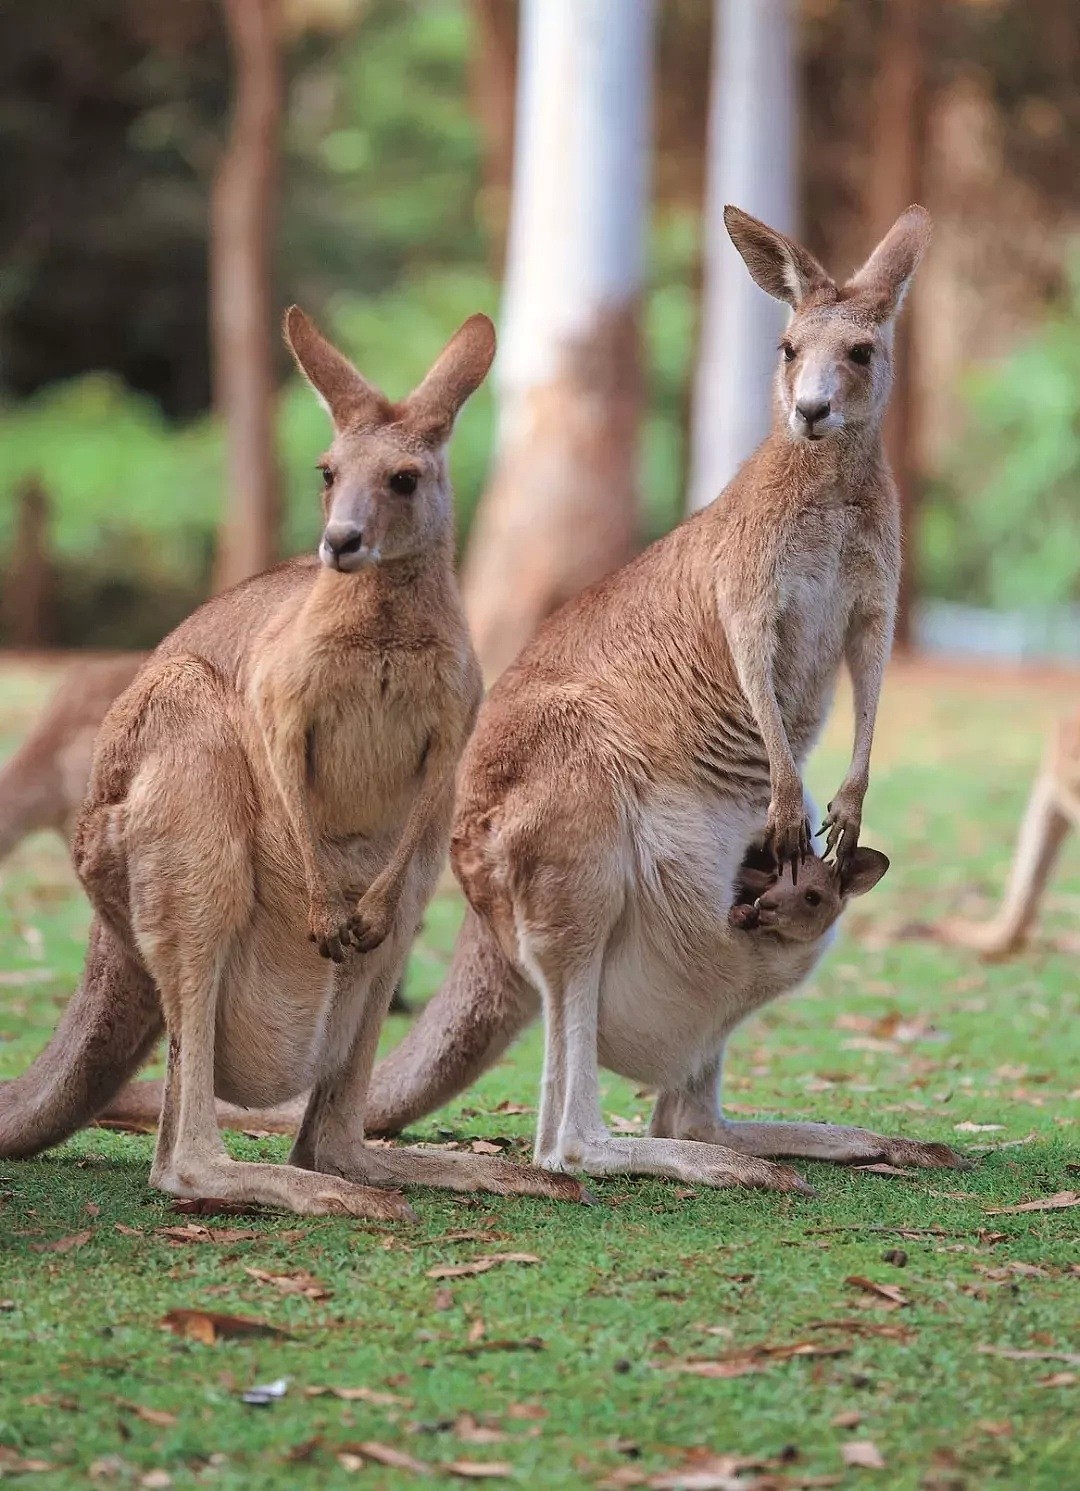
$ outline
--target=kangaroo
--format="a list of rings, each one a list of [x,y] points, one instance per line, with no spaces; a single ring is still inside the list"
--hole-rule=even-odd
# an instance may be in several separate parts
[[[822,1124],[727,1123],[719,1114],[718,1086],[726,1034],[772,994],[745,972],[754,940],[728,922],[744,848],[763,835],[796,884],[811,841],[800,771],[829,709],[837,673],[846,661],[854,685],[855,735],[850,768],[827,811],[822,831],[841,875],[854,875],[879,692],[892,636],[900,563],[898,496],[883,452],[881,426],[890,387],[894,320],[929,238],[929,217],[919,206],[905,211],[856,275],[839,287],[805,247],[730,206],[726,226],[756,283],[793,312],[777,358],[774,429],[716,501],[550,618],[488,694],[460,766],[450,859],[470,905],[446,982],[403,1043],[376,1069],[368,1095],[368,1128],[390,1132],[447,1100],[490,1064],[542,1004],[545,1020],[545,1056],[535,1154],[541,1167],[589,1174],[646,1173],[711,1184],[804,1188],[800,1177],[774,1155],[943,1165],[963,1163],[947,1149]],[[599,1112],[598,1062],[659,1086],[659,1132],[640,1138],[612,1137]],[[663,1116],[686,1109],[710,1113],[710,1142],[697,1142]]]
[[[989,922],[978,924],[956,918],[945,919],[933,931],[940,940],[972,948],[989,960],[1005,958],[1019,950],[1032,927],[1046,886],[1070,829],[1080,828],[1080,714],[1060,718],[1050,735],[1040,771],[1035,779],[1021,824],[1016,850],[1000,909]]]
[[[99,1112],[146,1056],[164,1023],[168,1037],[167,1072],[151,1182],[170,1195],[276,1205],[301,1213],[409,1220],[413,1212],[394,1186],[401,1182],[577,1198],[581,1186],[507,1161],[459,1153],[371,1148],[363,1140],[364,1094],[385,1009],[447,848],[456,764],[481,700],[481,682],[453,575],[453,517],[445,450],[458,409],[485,377],[495,352],[494,328],[483,315],[466,320],[421,384],[402,403],[392,404],[293,306],[284,330],[295,360],[330,413],[334,440],[319,462],[325,522],[317,557],[289,561],[208,602],[164,640],[105,717],[75,838],[75,865],[95,908],[84,977],[50,1045],[28,1072],[0,1092],[0,1157],[31,1155],[66,1136]],[[227,1156],[215,1119],[215,1095],[246,1107],[273,1105],[311,1090],[288,1166],[237,1161]]]
[[[144,653],[89,662],[71,670],[19,749],[0,769],[0,860],[4,859],[28,834],[47,829],[56,831],[70,844],[89,780],[95,736],[111,704],[131,682],[144,661]]]
[[[112,703],[133,680],[147,656],[143,652],[88,662],[69,671],[22,745],[0,770],[0,862],[29,834],[51,828],[70,846],[90,778],[96,734]],[[391,1013],[412,1013],[400,980],[390,1003]],[[143,1098],[142,1111],[151,1100],[160,1108],[160,1090],[155,1084],[156,1098]],[[132,1110],[125,1107],[121,1116],[127,1117]]]

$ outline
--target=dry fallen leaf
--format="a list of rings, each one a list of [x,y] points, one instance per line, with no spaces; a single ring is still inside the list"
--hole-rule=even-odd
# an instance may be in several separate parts
[[[298,1294],[314,1302],[332,1298],[332,1293],[309,1273],[305,1270],[298,1270],[290,1274],[274,1274],[261,1269],[245,1266],[244,1272],[257,1281],[270,1285],[287,1294]]]
[[[981,1124],[970,1121],[965,1121],[954,1124],[954,1131],[968,1133],[980,1133],[1001,1131],[1006,1127],[1002,1124]]]
[[[205,1243],[221,1245],[253,1240],[258,1238],[262,1235],[253,1229],[225,1228],[213,1228],[199,1223],[189,1223],[182,1225],[171,1225],[155,1229],[155,1234],[166,1237],[170,1242],[185,1244],[192,1243]]]
[[[531,1114],[536,1110],[528,1106],[513,1103],[507,1100],[502,1100],[492,1111],[496,1113],[508,1115],[524,1115]]]
[[[305,1390],[305,1396],[312,1397],[330,1395],[342,1401],[361,1401],[380,1407],[398,1406],[411,1407],[411,1400],[394,1394],[365,1387],[308,1386]]]
[[[831,1346],[805,1341],[775,1346],[762,1344],[728,1353],[718,1358],[693,1358],[664,1365],[665,1369],[684,1375],[692,1375],[709,1378],[733,1378],[766,1371],[773,1363],[799,1357],[835,1357],[848,1354],[850,1348],[846,1346]]]
[[[372,1460],[389,1468],[397,1469],[420,1475],[431,1474],[433,1467],[429,1464],[419,1460],[402,1451],[376,1441],[365,1441],[357,1445],[344,1447],[348,1451],[352,1451],[367,1459]]]
[[[62,1254],[84,1246],[94,1236],[92,1228],[84,1231],[57,1239],[48,1243],[30,1244],[30,1250],[39,1253],[57,1253]]]
[[[211,1344],[220,1339],[234,1339],[250,1337],[290,1338],[290,1332],[261,1320],[196,1309],[174,1309],[166,1314],[159,1323],[161,1327],[181,1337]]]
[[[118,1400],[118,1406],[133,1413],[141,1420],[157,1427],[173,1427],[179,1420],[175,1414],[162,1410],[151,1408],[128,1400]]]
[[[1053,1350],[1017,1349],[991,1345],[978,1345],[975,1350],[980,1354],[997,1356],[1012,1360],[1046,1360],[1062,1362],[1071,1367],[1080,1367],[1080,1354]]]
[[[508,1263],[538,1264],[542,1261],[535,1255],[524,1253],[507,1253],[496,1255],[485,1255],[466,1263],[451,1265],[440,1265],[427,1270],[426,1277],[436,1279],[464,1277],[482,1274],[497,1266]]]
[[[477,1444],[490,1444],[504,1442],[508,1437],[505,1431],[480,1422],[471,1414],[462,1412],[454,1422],[453,1431],[455,1437],[466,1443]]]
[[[364,1469],[365,1463],[362,1457],[354,1452],[343,1451],[337,1454],[338,1463],[346,1470],[352,1472],[360,1471]]]
[[[505,1416],[511,1419],[521,1421],[535,1421],[545,1419],[548,1415],[548,1411],[539,1404],[523,1403],[516,1403],[509,1406]]]
[[[482,1316],[477,1316],[472,1321],[469,1327],[467,1338],[469,1344],[476,1344],[480,1342],[484,1339],[486,1328]]]
[[[1046,1388],[1066,1387],[1075,1385],[1080,1379],[1076,1372],[1066,1371],[1049,1374],[1042,1378],[1036,1379],[1035,1386]]]
[[[841,1447],[841,1455],[845,1464],[851,1467],[879,1470],[885,1468],[885,1461],[875,1443],[869,1440],[845,1442]]]
[[[1010,1206],[987,1209],[985,1215],[998,1215],[1062,1209],[1080,1206],[1080,1192],[1064,1190],[1047,1197]]]
[[[874,1302],[877,1308],[892,1310],[908,1306],[911,1302],[898,1286],[879,1283],[865,1276],[854,1275],[845,1277],[845,1283],[856,1287],[874,1297]]]
[[[0,1476],[9,1474],[13,1475],[43,1472],[49,1472],[53,1467],[48,1461],[32,1458],[25,1458],[11,1446],[0,1444]]]
[[[470,1148],[473,1153],[483,1155],[501,1155],[503,1152],[503,1147],[499,1145],[483,1139],[476,1139],[471,1142]]]
[[[863,1416],[861,1412],[857,1410],[840,1411],[830,1420],[833,1427],[849,1429],[856,1427],[862,1420]]]
[[[471,1479],[484,1479],[505,1478],[513,1475],[513,1468],[508,1462],[478,1462],[460,1459],[448,1463],[441,1468],[459,1477]]]

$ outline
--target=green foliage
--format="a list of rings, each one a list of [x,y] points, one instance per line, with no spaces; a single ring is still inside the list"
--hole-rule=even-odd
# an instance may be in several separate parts
[[[968,386],[970,424],[948,460],[943,477],[925,508],[920,537],[922,571],[929,593],[1004,608],[1047,607],[1080,600],[1080,259],[1076,261],[1067,297],[1036,333],[1000,366],[972,373]]]

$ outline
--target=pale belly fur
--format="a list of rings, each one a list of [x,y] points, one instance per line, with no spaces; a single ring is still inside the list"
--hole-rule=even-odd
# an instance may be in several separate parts
[[[729,927],[735,875],[748,843],[762,830],[765,814],[752,808],[739,811],[728,804],[710,809],[694,796],[668,793],[645,808],[633,842],[637,873],[626,876],[626,909],[607,947],[601,978],[598,1055],[604,1067],[663,1090],[678,1087],[716,1053],[728,1033],[749,1013],[800,983],[824,951],[828,938],[813,947],[782,951],[777,943]]]

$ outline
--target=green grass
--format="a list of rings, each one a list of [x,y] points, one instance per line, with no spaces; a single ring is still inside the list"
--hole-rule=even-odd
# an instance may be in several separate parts
[[[970,1146],[1029,1140],[984,1154],[973,1171],[887,1176],[805,1163],[817,1199],[688,1190],[649,1180],[597,1183],[595,1208],[417,1193],[415,1229],[271,1216],[204,1220],[256,1232],[251,1240],[176,1244],[157,1229],[184,1223],[147,1185],[151,1139],[91,1130],[43,1159],[0,1169],[0,1445],[55,1468],[25,1477],[36,1487],[116,1483],[251,1487],[414,1484],[414,1475],[370,1463],[357,1475],[337,1457],[372,1439],[437,1466],[459,1459],[508,1461],[517,1484],[532,1488],[642,1483],[680,1466],[691,1448],[784,1461],[765,1484],[794,1486],[818,1476],[891,1488],[1054,1488],[1080,1485],[1080,1373],[1066,1362],[985,1355],[980,1347],[1080,1351],[1078,1209],[988,1216],[986,1210],[1080,1187],[1078,1133],[1080,855],[1070,849],[1035,945],[1023,958],[996,968],[903,934],[904,925],[965,902],[976,907],[999,889],[1045,725],[1065,695],[1061,684],[987,683],[924,671],[890,679],[864,838],[893,856],[892,874],[848,916],[844,938],[808,989],[749,1024],[733,1042],[727,1098],[735,1110],[829,1118]],[[0,873],[0,1077],[19,1072],[41,1046],[77,977],[88,915],[58,843],[30,841]],[[475,1089],[417,1131],[425,1138],[503,1137],[524,1155],[532,1116],[497,1112],[500,1103],[535,1105],[540,1049],[536,1031]],[[292,1338],[200,1344],[160,1329],[165,1312],[186,1306],[255,1316],[290,1330]],[[847,1348],[846,1354],[777,1361],[756,1375],[717,1380],[673,1372],[675,1362],[802,1340]],[[409,976],[414,996],[436,987],[460,912],[452,897],[435,904]],[[0,751],[15,741],[52,679],[10,666],[0,676]],[[429,1267],[493,1252],[528,1252],[541,1259],[443,1283],[427,1277]],[[842,771],[847,727],[842,711],[814,764],[811,780],[826,793]],[[281,1275],[305,1268],[332,1293],[316,1302],[255,1281],[245,1267]],[[649,1097],[606,1077],[605,1110],[628,1120],[648,1117]],[[867,1307],[853,1274],[898,1286],[911,1304],[889,1312]],[[266,1409],[242,1404],[243,1388],[287,1375],[289,1395]],[[846,1468],[841,1447],[849,1439],[874,1441],[887,1468]],[[364,1387],[405,1400],[384,1404],[305,1394],[314,1386]],[[284,1157],[285,1141],[234,1138],[236,1153]],[[483,1341],[520,1343],[518,1350],[465,1351],[482,1320]],[[465,1414],[506,1436],[470,1443]],[[90,1239],[66,1253],[38,1249],[85,1230]],[[176,1422],[150,1423],[130,1405],[167,1412]],[[498,1234],[489,1240],[445,1240],[457,1229]],[[545,1417],[516,1417],[520,1404],[539,1405]],[[835,1415],[856,1412],[857,1428],[834,1426]],[[883,1259],[895,1247],[907,1251],[906,1268]]]

